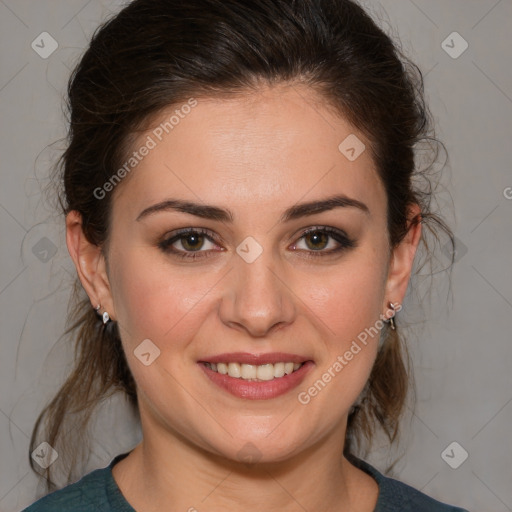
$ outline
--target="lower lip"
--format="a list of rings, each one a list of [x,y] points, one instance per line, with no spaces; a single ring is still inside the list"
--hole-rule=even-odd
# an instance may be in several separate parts
[[[199,363],[199,365],[211,381],[230,393],[235,396],[241,398],[255,400],[263,400],[275,398],[288,392],[295,388],[302,382],[306,375],[315,364],[311,361],[307,361],[297,370],[285,376],[268,381],[249,381],[239,378],[235,378],[215,372],[202,363]]]

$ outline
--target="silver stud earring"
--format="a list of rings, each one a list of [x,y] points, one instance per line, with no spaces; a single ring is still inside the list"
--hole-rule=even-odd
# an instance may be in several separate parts
[[[101,310],[101,306],[99,303],[94,309],[96,313],[102,317],[103,324],[105,325],[111,320],[109,315],[107,311],[106,311],[102,314],[99,313],[100,308]]]
[[[396,328],[394,318],[396,311],[395,305],[391,302],[389,302],[388,307],[393,311],[393,315],[387,319],[390,325],[391,329],[395,330]]]

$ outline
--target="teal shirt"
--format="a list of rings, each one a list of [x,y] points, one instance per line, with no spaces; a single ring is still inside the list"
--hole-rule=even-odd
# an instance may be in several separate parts
[[[123,458],[127,456],[129,452],[116,456],[108,467],[92,471],[77,482],[49,494],[22,511],[23,512],[135,512],[134,508],[125,500],[112,475],[112,467]],[[467,510],[447,505],[435,500],[415,489],[403,483],[382,474],[365,461],[358,459],[354,461],[357,466],[375,479],[379,486],[379,497],[374,512],[468,512]]]

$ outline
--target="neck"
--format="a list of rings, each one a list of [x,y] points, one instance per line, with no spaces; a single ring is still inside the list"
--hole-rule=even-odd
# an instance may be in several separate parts
[[[114,467],[113,474],[124,496],[137,511],[148,512],[166,510],[196,512],[207,510],[211,512],[249,510],[259,510],[264,502],[266,509],[287,512],[302,510],[322,510],[326,512],[372,511],[376,501],[377,484],[373,479],[349,463],[342,455],[345,430],[333,432],[305,450],[283,461],[249,464],[230,460],[198,448],[179,435],[170,435],[169,430],[146,426],[144,440],[124,459]]]

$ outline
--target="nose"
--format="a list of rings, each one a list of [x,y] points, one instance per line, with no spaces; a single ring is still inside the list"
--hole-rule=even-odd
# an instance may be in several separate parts
[[[249,263],[237,255],[234,256],[234,267],[227,280],[219,312],[222,322],[232,328],[245,331],[253,337],[267,337],[272,330],[276,330],[292,323],[295,317],[296,311],[294,296],[282,267],[272,262],[272,256],[269,251],[265,251],[254,261]]]

